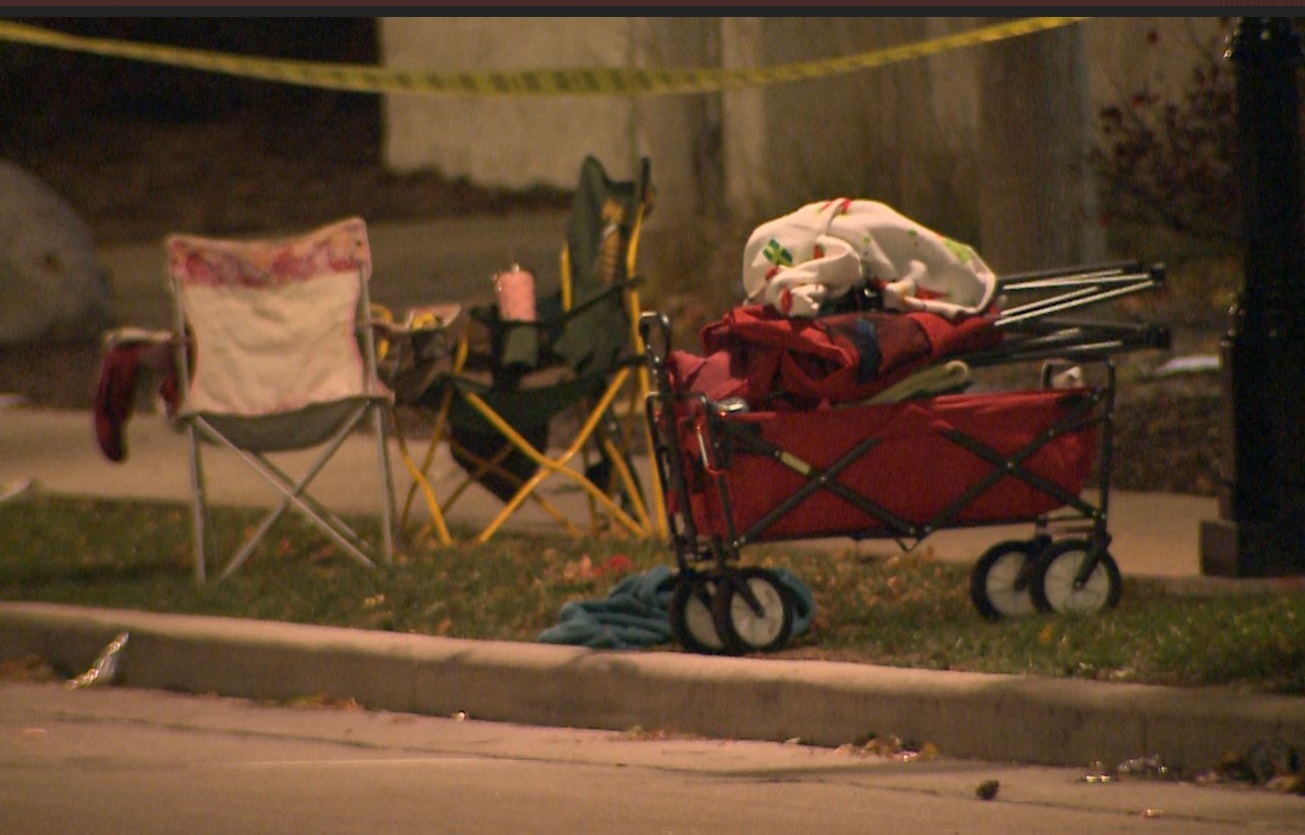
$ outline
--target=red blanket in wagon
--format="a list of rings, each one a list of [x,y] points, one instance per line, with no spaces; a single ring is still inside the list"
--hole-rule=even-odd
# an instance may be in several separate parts
[[[753,410],[792,410],[864,400],[939,359],[995,346],[1001,338],[990,317],[976,316],[950,320],[934,313],[862,312],[838,314],[812,319],[790,318],[762,306],[736,307],[720,320],[705,327],[701,335],[702,356],[674,350],[669,358],[671,372],[680,390],[700,392],[713,401],[742,396]]]

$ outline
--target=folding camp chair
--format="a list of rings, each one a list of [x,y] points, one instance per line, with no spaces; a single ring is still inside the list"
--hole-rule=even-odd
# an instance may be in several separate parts
[[[645,536],[662,524],[659,503],[651,514],[645,501],[661,502],[661,489],[643,490],[629,451],[636,446],[651,447],[641,405],[650,387],[637,322],[640,315],[636,258],[642,223],[653,202],[648,160],[642,160],[634,181],[613,182],[593,156],[583,162],[561,259],[561,279],[557,291],[538,299],[533,321],[506,320],[497,305],[471,308],[459,337],[451,337],[441,373],[427,376],[419,390],[402,396],[401,405],[413,406],[431,418],[431,443],[421,462],[412,457],[400,432],[400,449],[413,481],[403,507],[401,525],[406,528],[420,492],[431,515],[430,528],[443,545],[452,541],[445,517],[473,483],[486,488],[504,503],[501,510],[474,538],[487,542],[519,508],[530,501],[574,536],[583,532],[539,487],[551,475],[570,481],[587,495],[590,533],[610,528]],[[443,497],[437,495],[430,475],[439,449],[447,449],[466,476]],[[573,428],[562,449],[550,451],[550,434],[563,416],[573,415]]]
[[[393,489],[387,452],[387,423],[382,414],[390,402],[389,391],[378,381],[374,338],[366,318],[371,259],[365,222],[352,217],[296,237],[277,240],[234,241],[173,234],[166,240],[167,264],[176,304],[177,351],[181,401],[176,412],[188,435],[194,500],[195,571],[197,582],[204,582],[209,549],[206,534],[210,522],[200,441],[215,443],[240,457],[280,492],[280,501],[223,567],[223,578],[240,567],[284,512],[292,507],[316,525],[348,555],[366,566],[392,561]],[[354,430],[370,417],[377,447],[382,526],[379,551],[306,491],[309,485]],[[314,462],[295,480],[269,459],[266,453],[319,448]]]

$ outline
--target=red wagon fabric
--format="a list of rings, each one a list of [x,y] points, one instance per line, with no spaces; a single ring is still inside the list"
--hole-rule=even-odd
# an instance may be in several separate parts
[[[748,412],[709,418],[702,412],[679,421],[689,508],[700,533],[729,537],[746,534],[749,541],[892,534],[899,523],[930,528],[1024,521],[1064,506],[1063,495],[1077,495],[1093,469],[1097,448],[1097,424],[1075,417],[1091,398],[1087,388],[976,395],[949,395],[894,404],[815,409],[802,412]],[[837,470],[832,479],[865,501],[855,501],[811,480]],[[788,509],[781,505],[805,489],[810,493]],[[1041,479],[1062,493],[1058,495],[1032,483]],[[888,515],[867,510],[870,504]],[[1067,431],[1048,432],[1059,425]]]

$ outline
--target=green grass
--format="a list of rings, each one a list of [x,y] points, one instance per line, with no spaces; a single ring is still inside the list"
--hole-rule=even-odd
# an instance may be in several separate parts
[[[619,578],[595,570],[615,555],[627,556],[637,572],[674,561],[670,548],[656,542],[622,539],[572,540],[501,534],[487,545],[445,548],[411,547],[396,566],[373,571],[355,564],[309,527],[293,519],[279,523],[267,544],[233,577],[198,588],[193,581],[188,508],[179,505],[37,497],[0,506],[0,599],[276,620],[478,639],[530,641],[555,622],[565,601],[603,597]],[[747,562],[790,568],[813,590],[819,608],[811,630],[793,641],[780,657],[1189,686],[1230,685],[1253,691],[1305,695],[1305,594],[1168,595],[1160,585],[1126,578],[1120,607],[1090,616],[1040,616],[991,624],[979,618],[968,598],[968,566],[933,559],[926,545],[917,552],[888,557],[863,555],[854,550],[811,550],[770,546],[744,551]],[[230,553],[240,532],[257,522],[254,512],[220,508],[213,522],[220,550]]]

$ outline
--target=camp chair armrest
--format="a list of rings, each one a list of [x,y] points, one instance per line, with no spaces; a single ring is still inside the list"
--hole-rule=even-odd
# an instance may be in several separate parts
[[[601,292],[572,307],[569,311],[564,312],[561,318],[577,315],[602,302],[617,293],[622,293],[640,286],[644,281],[643,277],[637,275],[626,279],[615,281]]]
[[[397,338],[446,329],[460,316],[462,305],[455,303],[417,306],[409,308],[401,322],[395,320],[389,310],[380,305],[372,304],[372,313],[367,323],[377,336],[385,338]]]

